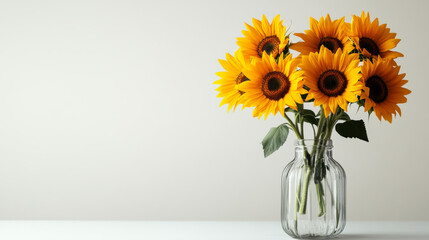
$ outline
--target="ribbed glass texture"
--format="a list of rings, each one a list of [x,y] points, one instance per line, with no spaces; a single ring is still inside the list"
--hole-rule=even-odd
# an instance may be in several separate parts
[[[319,142],[312,140],[298,140],[296,145],[295,154],[295,158],[285,168],[282,175],[281,221],[284,231],[289,235],[295,238],[303,239],[320,238],[328,238],[335,237],[343,231],[346,223],[346,177],[343,168],[332,158],[332,140]]]

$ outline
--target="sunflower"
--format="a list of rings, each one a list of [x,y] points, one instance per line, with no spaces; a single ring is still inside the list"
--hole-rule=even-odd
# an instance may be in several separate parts
[[[265,15],[263,15],[262,22],[258,20],[253,18],[253,27],[245,23],[247,30],[242,31],[244,37],[237,38],[237,43],[244,55],[245,59],[249,59],[253,57],[261,58],[264,52],[270,55],[271,54],[275,57],[281,54],[284,50],[289,40],[289,38],[285,36],[286,32],[286,28],[283,25],[283,21],[284,20],[280,21],[280,15],[278,15],[273,19],[271,25],[268,21]]]
[[[393,60],[389,59],[384,61],[381,57],[373,58],[373,62],[369,61],[365,61],[362,67],[362,77],[364,84],[363,91],[361,95],[361,99],[365,100],[365,111],[369,111],[372,109],[380,121],[383,118],[391,123],[392,121],[392,115],[396,115],[397,112],[401,116],[401,111],[397,104],[406,103],[407,101],[406,95],[411,93],[411,90],[401,87],[409,81],[402,79],[405,77],[405,73],[399,75],[400,67],[395,64]]]
[[[304,72],[304,85],[309,88],[309,93],[306,100],[314,99],[314,106],[322,105],[326,118],[331,112],[335,114],[338,106],[339,106],[346,111],[348,102],[352,103],[358,101],[357,95],[360,95],[362,87],[362,83],[358,80],[361,78],[358,55],[354,54],[350,55],[340,49],[334,54],[329,49],[322,46],[319,53],[311,53],[307,56],[303,56],[301,67]]]
[[[216,97],[223,97],[220,106],[228,103],[228,113],[233,106],[235,111],[236,107],[241,103],[241,99],[243,92],[236,89],[235,86],[241,83],[250,80],[241,72],[246,63],[241,51],[236,51],[235,56],[233,56],[226,52],[226,60],[219,59],[219,61],[222,66],[226,71],[215,73],[221,78],[213,83],[220,85],[216,90],[220,92]]]
[[[303,102],[301,94],[307,93],[303,87],[302,77],[302,71],[296,71],[299,63],[296,59],[292,59],[292,55],[288,55],[285,59],[281,53],[277,63],[274,57],[264,52],[261,59],[256,60],[254,63],[246,66],[243,71],[245,75],[249,77],[250,81],[244,82],[237,86],[239,90],[244,91],[243,100],[245,105],[251,107],[256,106],[253,112],[254,117],[258,116],[258,118],[265,114],[265,120],[271,112],[274,116],[279,112],[284,116],[285,105],[297,110],[296,102],[302,104]]]
[[[399,57],[403,57],[403,54],[390,50],[395,48],[400,41],[400,39],[396,39],[396,33],[390,33],[390,28],[386,28],[386,24],[379,25],[378,17],[372,23],[368,12],[366,16],[363,11],[360,17],[353,15],[352,20],[348,35],[352,41],[348,43],[347,49],[352,50],[354,48],[353,44],[355,45],[357,50],[363,54],[366,58],[380,56],[383,58],[393,59]]]
[[[339,49],[343,50],[348,41],[348,38],[346,34],[348,25],[344,23],[344,17],[337,20],[332,21],[328,13],[326,18],[321,17],[319,21],[316,21],[314,18],[310,17],[310,29],[305,31],[305,33],[296,33],[293,35],[300,37],[304,42],[298,42],[290,46],[290,48],[299,52],[303,55],[307,55],[312,52],[318,52],[322,45],[335,53]]]

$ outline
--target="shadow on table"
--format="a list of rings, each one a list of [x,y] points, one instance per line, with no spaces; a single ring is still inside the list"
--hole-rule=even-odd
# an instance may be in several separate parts
[[[394,240],[427,240],[429,236],[418,235],[408,236],[410,235],[396,234],[341,234],[337,239],[353,240],[357,240],[364,239],[362,240],[369,239],[376,239],[381,240],[385,239]]]

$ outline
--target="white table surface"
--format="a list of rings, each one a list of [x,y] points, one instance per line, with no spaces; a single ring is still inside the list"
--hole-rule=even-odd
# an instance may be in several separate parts
[[[0,221],[0,239],[9,240],[93,240],[169,240],[278,240],[293,239],[284,233],[279,222],[203,222],[181,221],[176,222],[160,221]],[[429,222],[347,222],[346,230],[336,239],[384,239],[394,240],[399,239],[408,240],[421,239],[429,240]]]

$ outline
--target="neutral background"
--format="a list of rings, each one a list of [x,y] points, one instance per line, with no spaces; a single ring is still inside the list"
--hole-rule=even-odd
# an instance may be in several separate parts
[[[344,16],[350,21],[350,15],[368,11],[390,27],[402,40],[396,49],[406,55],[398,61],[410,81],[406,86],[413,91],[407,104],[401,106],[403,117],[395,119],[393,123],[381,122],[373,117],[368,121],[366,115],[351,108],[352,117],[366,119],[370,143],[342,138],[334,134],[335,157],[345,168],[348,178],[348,220],[429,220],[428,153],[428,55],[427,13],[429,8],[427,1],[231,1],[93,1],[0,1],[0,219],[213,220],[278,220],[280,212],[280,178],[283,168],[294,157],[293,137],[276,153],[264,160],[260,142],[270,128],[283,122],[279,116],[264,121],[251,118],[251,109],[227,114],[226,107],[219,108],[220,99],[216,98],[215,73],[222,70],[217,60],[236,50],[235,38],[240,36],[245,23],[266,14],[270,20],[278,13],[293,32],[302,32],[309,27],[309,16],[319,18],[329,12],[334,19]]]

